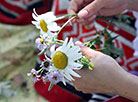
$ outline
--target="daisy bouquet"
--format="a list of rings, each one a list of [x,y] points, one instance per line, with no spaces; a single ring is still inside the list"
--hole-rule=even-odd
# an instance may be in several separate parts
[[[54,12],[49,12],[39,15],[36,12],[34,8],[34,12],[32,15],[35,20],[31,22],[36,26],[36,28],[40,30],[40,34],[39,38],[37,38],[35,42],[37,46],[37,47],[40,51],[39,55],[43,54],[45,55],[45,59],[41,64],[41,69],[37,71],[34,69],[33,68],[29,74],[28,72],[28,76],[32,76],[31,77],[35,83],[37,81],[41,79],[42,79],[45,84],[48,81],[50,81],[50,85],[48,90],[50,90],[54,84],[55,84],[61,81],[65,86],[66,84],[66,79],[70,81],[74,81],[73,77],[81,77],[80,75],[75,72],[75,70],[79,70],[85,66],[87,66],[91,71],[94,67],[94,64],[86,57],[88,56],[83,56],[81,52],[79,47],[74,45],[73,43],[73,39],[71,37],[70,39],[66,38],[65,40],[59,40],[57,37],[60,32],[67,24],[68,23],[77,16],[77,14],[67,15],[60,17],[57,18],[53,13]],[[88,42],[85,42],[84,44],[92,49],[96,50],[96,45],[100,45],[102,44],[102,40],[101,42],[100,38],[102,36],[108,35],[106,42],[104,44],[104,48],[98,49],[99,51],[106,52],[108,51],[108,55],[109,53],[111,54],[115,56],[113,57],[117,57],[120,53],[119,54],[108,50],[107,48],[108,48],[112,47],[113,49],[114,43],[111,41],[117,37],[111,37],[109,33],[108,34],[107,29],[106,29],[101,32],[97,32],[97,36],[92,40]],[[56,21],[70,16],[70,19],[61,27],[57,25]],[[118,51],[120,50],[119,48]]]

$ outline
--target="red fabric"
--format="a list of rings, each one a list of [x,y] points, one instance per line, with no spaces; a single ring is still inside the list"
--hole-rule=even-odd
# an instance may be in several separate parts
[[[32,12],[34,11],[27,11],[18,5],[14,5],[9,3],[9,2],[5,0],[1,0],[0,3],[3,7],[9,10],[9,11],[17,13],[19,16],[18,18],[14,19],[6,16],[2,13],[0,11],[0,22],[8,24],[21,25],[25,25],[30,24],[33,19],[32,16]],[[46,4],[48,4],[47,0],[43,0],[43,6],[37,9],[36,10],[38,14],[40,14],[44,13],[48,10],[48,6],[50,6]],[[24,3],[27,1],[23,0],[21,1],[19,0],[10,0],[14,2],[16,1],[16,3],[22,3],[19,5],[23,5],[26,6],[28,5]],[[27,2],[31,2],[34,0],[30,0]]]
[[[109,100],[104,102],[134,102],[130,100],[122,97],[121,96],[117,96],[112,98]]]
[[[46,99],[50,101],[51,102],[80,102],[82,99],[74,94],[73,94],[66,90],[56,85],[54,85],[50,91],[48,91],[49,83],[48,81],[45,85],[42,81],[39,81],[35,83],[34,87],[36,91]]]
[[[44,54],[43,54],[39,56],[39,58],[42,62],[45,58]]]

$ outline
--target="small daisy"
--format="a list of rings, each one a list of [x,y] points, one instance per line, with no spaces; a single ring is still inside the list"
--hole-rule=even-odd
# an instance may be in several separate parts
[[[31,76],[32,80],[35,82],[39,80],[38,78],[41,77],[37,75],[37,72],[34,68],[33,70],[32,68],[31,73],[27,73],[27,76]]]
[[[40,67],[42,67],[46,70],[48,71],[50,67],[50,61],[46,59],[45,58]]]
[[[42,50],[46,48],[47,46],[45,42],[45,39],[43,38],[37,38],[35,41],[36,45],[39,50]]]
[[[36,28],[40,29],[40,33],[43,34],[48,34],[50,37],[52,33],[52,35],[55,34],[51,32],[51,31],[55,32],[61,29],[61,27],[56,24],[58,23],[54,22],[53,22],[56,18],[56,16],[52,13],[54,12],[49,12],[39,15],[36,13],[35,8],[34,11],[33,9],[34,13],[32,13],[33,18],[37,21],[32,21],[32,25],[33,23],[36,27]]]
[[[58,82],[62,81],[63,76],[57,72],[53,72],[53,73],[48,74],[48,78],[50,82],[58,83]]]
[[[79,77],[81,76],[79,75],[75,72],[72,70],[78,70],[82,68],[82,64],[78,63],[76,60],[80,59],[82,57],[82,53],[80,53],[80,48],[77,46],[71,46],[73,42],[72,41],[72,37],[69,42],[68,44],[68,38],[66,38],[63,45],[55,50],[54,49],[51,53],[51,57],[53,65],[50,67],[50,71],[56,71],[60,73],[62,75],[67,79],[70,81],[75,80],[72,77],[72,76]],[[62,80],[65,85],[64,77],[63,80]]]

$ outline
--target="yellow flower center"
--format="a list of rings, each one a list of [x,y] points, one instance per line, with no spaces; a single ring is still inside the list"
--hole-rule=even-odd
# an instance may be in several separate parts
[[[68,58],[64,53],[59,51],[60,52],[56,52],[53,56],[53,62],[54,66],[58,69],[63,69],[67,66],[68,62]]]
[[[40,20],[40,26],[43,31],[46,32],[48,31],[47,24],[44,20]]]
[[[44,40],[42,37],[40,40],[41,45],[42,43],[43,45]]]
[[[32,78],[36,77],[35,76],[35,74],[31,74]]]
[[[54,75],[53,80],[57,80],[57,77],[55,76]]]

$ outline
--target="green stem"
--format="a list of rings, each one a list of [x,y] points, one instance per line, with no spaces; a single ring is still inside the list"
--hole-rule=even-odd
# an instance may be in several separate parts
[[[70,16],[77,16],[76,12],[75,14],[69,14],[59,17],[53,21],[53,22],[66,18]]]
[[[37,73],[41,72],[43,69],[42,67],[38,72],[37,70]]]
[[[56,44],[62,45],[63,43],[56,42]]]
[[[100,49],[95,49],[98,50],[103,50],[107,48],[98,48]]]
[[[72,20],[76,17],[76,15],[72,17],[65,23],[64,24],[58,32],[57,35],[58,35],[63,28]]]
[[[50,83],[48,90],[49,92],[51,90],[54,84],[55,83],[51,82]]]
[[[64,41],[63,40],[59,40],[57,39],[58,42],[64,43]]]
[[[38,55],[39,56],[43,54],[44,54],[44,53],[47,49],[46,47],[45,49],[41,51]]]

